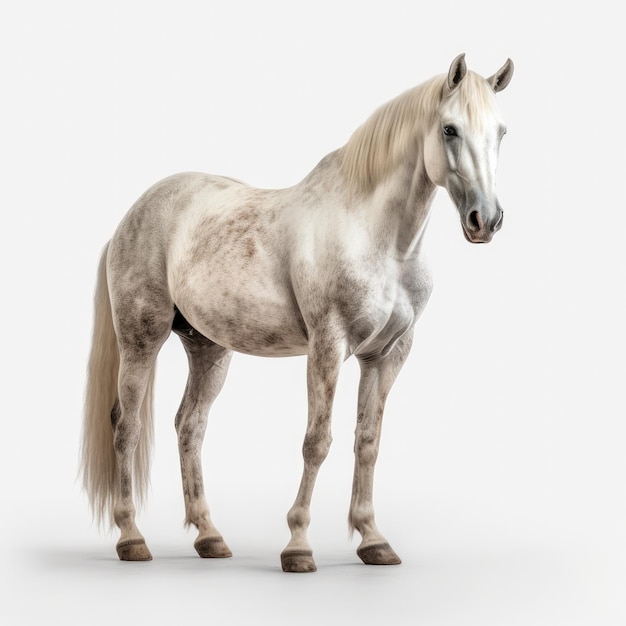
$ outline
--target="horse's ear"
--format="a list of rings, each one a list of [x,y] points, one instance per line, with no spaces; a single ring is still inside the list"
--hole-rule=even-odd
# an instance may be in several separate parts
[[[509,83],[512,77],[514,69],[514,65],[511,59],[509,57],[506,62],[494,75],[487,79],[495,92],[502,91]]]
[[[447,84],[450,91],[456,89],[461,83],[467,72],[467,67],[465,61],[465,53],[462,53],[455,58],[452,63],[449,70],[447,80]]]

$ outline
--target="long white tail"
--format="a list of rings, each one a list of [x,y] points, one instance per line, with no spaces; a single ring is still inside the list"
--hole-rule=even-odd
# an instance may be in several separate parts
[[[117,397],[120,356],[113,321],[107,279],[106,263],[108,248],[108,243],[102,254],[99,266],[94,302],[95,310],[92,344],[88,365],[84,412],[82,451],[82,463],[83,485],[88,495],[94,517],[100,523],[106,520],[113,523],[113,506],[119,491],[119,484],[113,440],[111,412]],[[153,368],[140,414],[142,426],[142,434],[134,456],[134,479],[135,497],[140,505],[144,500],[149,482],[150,456],[153,439],[153,386],[155,370]]]

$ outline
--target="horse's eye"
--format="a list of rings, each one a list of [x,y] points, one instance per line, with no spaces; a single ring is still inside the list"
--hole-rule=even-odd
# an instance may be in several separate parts
[[[447,136],[457,136],[457,132],[455,127],[453,126],[447,125],[443,127],[443,133]]]

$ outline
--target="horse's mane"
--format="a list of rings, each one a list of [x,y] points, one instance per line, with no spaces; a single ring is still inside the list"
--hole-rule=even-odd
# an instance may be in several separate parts
[[[444,96],[445,74],[434,78],[403,93],[376,110],[364,124],[357,128],[341,151],[341,168],[350,188],[355,192],[370,192],[407,153],[418,134],[420,128],[428,128],[432,123]],[[492,99],[493,91],[484,78],[474,72],[468,71],[460,86],[452,92],[452,97],[459,98],[460,109],[466,111],[470,125],[480,125],[484,112],[492,109]]]

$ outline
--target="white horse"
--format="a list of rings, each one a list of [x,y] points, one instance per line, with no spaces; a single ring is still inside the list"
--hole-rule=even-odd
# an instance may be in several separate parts
[[[489,242],[502,223],[503,214],[495,193],[495,173],[500,141],[505,131],[494,95],[508,85],[514,69],[510,59],[488,80],[467,70],[463,54],[452,61],[450,71],[404,93],[377,110],[340,149],[327,155],[303,181],[289,189],[273,190],[255,189],[232,179],[198,173],[178,174],[153,185],[129,210],[103,252],[97,281],[93,343],[89,362],[82,453],[83,480],[96,518],[112,517],[122,533],[116,549],[121,560],[148,560],[152,557],[136,524],[134,499],[145,498],[152,433],[152,385],[157,354],[172,330],[179,335],[189,358],[189,380],[176,418],[187,524],[195,525],[199,533],[194,545],[201,557],[231,557],[231,552],[211,520],[203,489],[201,450],[209,408],[222,387],[233,351],[262,356],[307,355],[308,423],[303,446],[304,469],[297,497],[287,517],[292,537],[280,556],[284,572],[310,572],[316,569],[307,535],[314,482],[331,443],[331,411],[340,365],[353,354],[361,366],[355,441],[355,465],[349,523],[363,538],[356,552],[366,564],[397,564],[400,560],[376,525],[372,501],[373,479],[385,399],[410,350],[414,325],[430,297],[431,279],[423,259],[422,243],[436,186],[446,188],[459,212],[464,236],[472,243]]]

